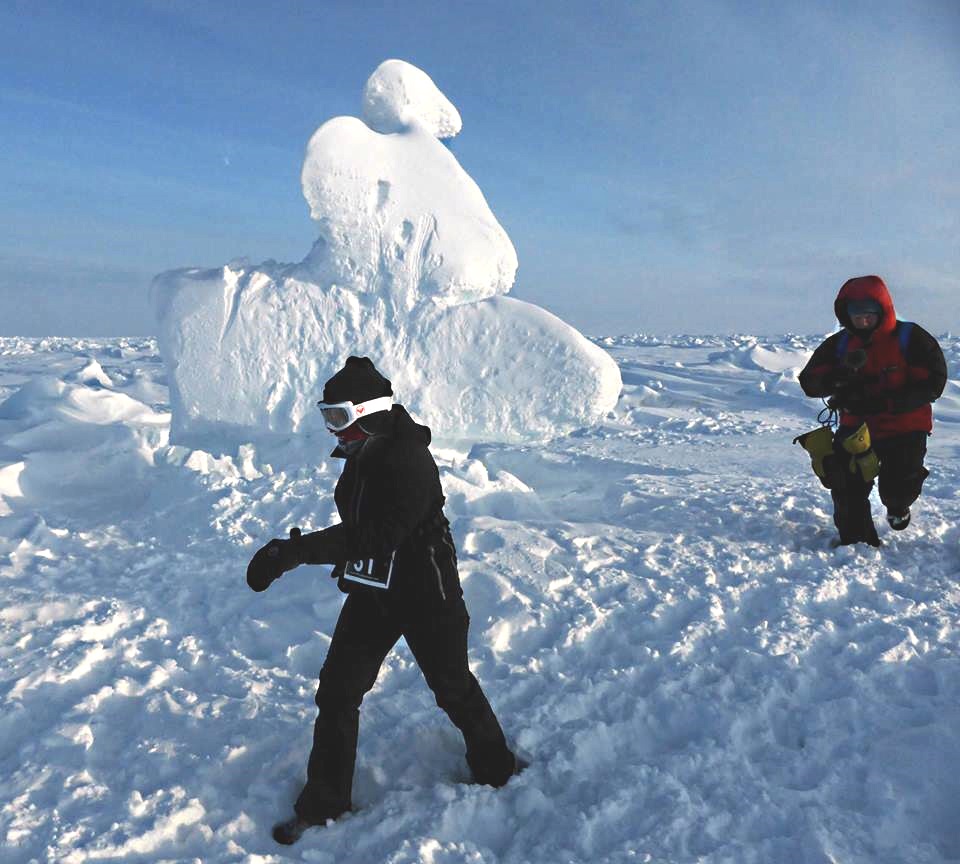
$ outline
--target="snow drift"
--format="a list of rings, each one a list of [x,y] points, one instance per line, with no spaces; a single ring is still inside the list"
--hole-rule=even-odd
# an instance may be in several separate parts
[[[324,567],[299,567],[261,595],[246,588],[245,565],[259,544],[292,525],[319,529],[334,520],[334,460],[276,459],[257,445],[219,456],[168,444],[168,393],[155,340],[0,339],[0,636],[0,860],[5,864],[368,862],[399,864],[730,864],[955,864],[960,858],[960,556],[960,338],[941,340],[954,376],[936,406],[925,487],[907,532],[891,532],[873,498],[884,547],[832,547],[831,501],[791,438],[810,428],[819,402],[805,398],[795,378],[821,337],[636,337],[603,340],[622,371],[625,390],[615,409],[597,425],[535,447],[497,443],[436,451],[471,624],[469,659],[511,741],[532,766],[499,791],[469,783],[461,736],[438,708],[403,639],[388,656],[363,709],[352,813],[285,852],[269,836],[272,823],[287,816],[302,784],[316,714],[313,693],[343,599]]]
[[[617,365],[606,353],[549,312],[528,303],[501,297],[511,289],[517,269],[517,253],[478,188],[440,139],[459,133],[460,114],[424,72],[399,60],[384,62],[365,84],[362,118],[337,117],[320,126],[309,141],[302,171],[302,188],[320,235],[304,261],[293,265],[235,263],[214,270],[182,269],[159,275],[152,291],[160,325],[160,346],[168,369],[175,441],[204,440],[225,434],[248,438],[265,432],[292,433],[309,428],[322,385],[350,354],[369,355],[393,383],[397,397],[444,439],[520,441],[541,438],[595,422],[615,405],[622,385]]]

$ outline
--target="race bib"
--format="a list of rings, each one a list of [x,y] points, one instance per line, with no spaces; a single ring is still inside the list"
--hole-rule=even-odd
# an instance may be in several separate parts
[[[363,559],[347,562],[343,572],[343,578],[350,581],[381,589],[388,589],[391,580],[395,555],[395,550],[387,559]]]

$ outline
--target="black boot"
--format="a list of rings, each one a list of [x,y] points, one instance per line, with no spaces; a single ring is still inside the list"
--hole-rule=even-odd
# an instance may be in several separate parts
[[[840,535],[840,545],[850,545],[858,543],[864,543],[877,548],[882,545],[878,535],[869,510],[869,505],[852,514],[840,512],[834,516]]]
[[[489,785],[495,788],[499,788],[505,785],[514,776],[518,775],[528,767],[530,762],[512,753],[511,754],[513,760],[512,769],[506,777],[494,778],[487,776],[482,778],[478,777],[475,772],[471,770],[471,781],[476,784],[481,785]]]
[[[306,829],[314,824],[301,819],[299,816],[295,815],[286,821],[278,824],[273,827],[272,834],[274,840],[283,845],[292,845],[298,841]]]
[[[887,515],[887,521],[893,531],[901,531],[909,526],[911,519],[911,512],[908,506],[904,512],[896,512],[892,510],[888,510]]]

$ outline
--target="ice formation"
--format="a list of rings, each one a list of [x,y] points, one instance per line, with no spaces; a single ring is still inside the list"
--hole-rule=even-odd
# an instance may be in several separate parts
[[[319,423],[314,406],[324,382],[350,354],[368,355],[393,383],[396,396],[441,439],[521,441],[542,438],[594,422],[615,405],[621,389],[620,371],[608,354],[561,320],[537,306],[504,297],[514,283],[517,253],[478,188],[440,139],[455,136],[461,127],[460,114],[424,72],[400,60],[387,60],[369,78],[363,93],[363,118],[336,117],[323,124],[309,140],[302,171],[302,189],[320,234],[305,260],[293,265],[233,263],[214,270],[182,269],[159,275],[152,291],[160,325],[160,346],[168,369],[175,440],[246,439],[265,432],[296,433]]]

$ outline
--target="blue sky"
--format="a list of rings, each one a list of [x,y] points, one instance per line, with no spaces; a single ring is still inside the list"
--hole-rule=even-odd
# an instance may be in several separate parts
[[[900,2],[401,2],[25,2],[5,0],[0,12],[0,335],[141,335],[155,332],[145,294],[154,273],[181,266],[217,266],[233,258],[301,260],[316,237],[298,183],[305,144],[315,127],[336,114],[358,114],[362,84],[381,60],[400,57],[424,69],[461,111],[465,129],[451,144],[516,245],[521,265],[513,295],[540,304],[589,333],[823,332],[831,328],[833,296],[846,277],[875,271],[887,279],[901,314],[937,332],[960,329],[960,8],[956,0]]]

